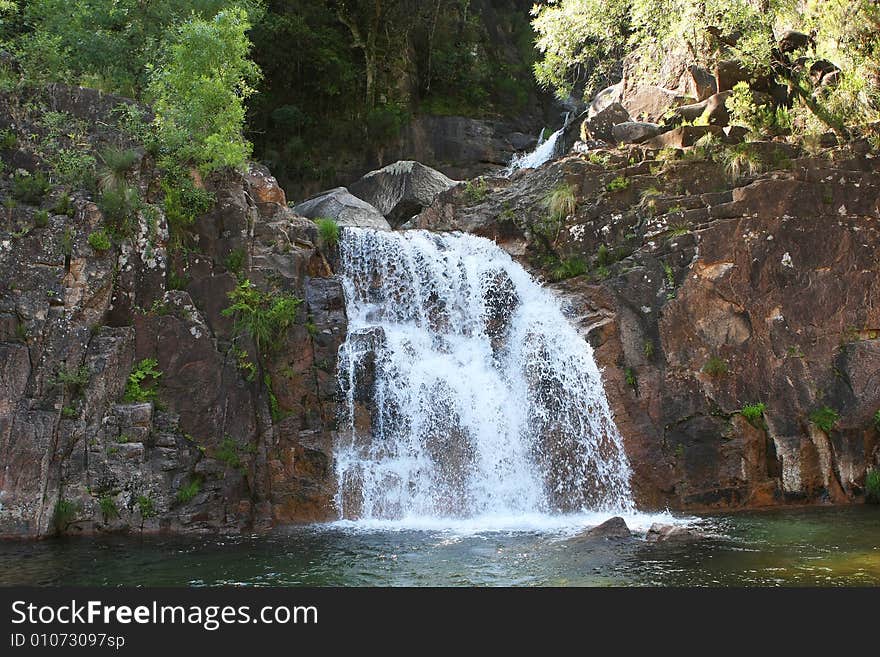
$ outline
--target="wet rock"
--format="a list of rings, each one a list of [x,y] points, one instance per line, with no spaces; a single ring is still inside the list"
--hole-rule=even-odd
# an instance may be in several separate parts
[[[595,539],[607,539],[611,540],[620,539],[630,539],[632,535],[625,521],[622,517],[613,517],[600,524],[584,532],[578,536],[578,539],[584,539],[588,540]]]
[[[700,540],[706,538],[703,533],[693,528],[681,525],[674,525],[655,523],[649,528],[646,537],[647,542],[682,542]]]
[[[397,226],[409,220],[432,202],[437,195],[455,185],[457,183],[438,171],[414,161],[400,161],[369,173],[349,186],[350,193],[367,202],[384,215],[392,226]]]
[[[298,214],[311,219],[332,218],[342,227],[362,227],[383,230],[390,230],[391,226],[382,214],[373,206],[351,194],[345,187],[339,187],[321,194],[295,206],[293,211]]]

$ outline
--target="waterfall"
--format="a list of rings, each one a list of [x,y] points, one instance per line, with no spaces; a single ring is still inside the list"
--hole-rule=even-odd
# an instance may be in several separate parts
[[[338,489],[336,503],[342,519],[456,518],[633,510],[629,484],[630,468],[606,398],[591,348],[564,317],[557,299],[491,241],[465,233],[392,232],[347,227],[342,234],[340,252],[349,323],[347,341],[340,347],[338,377],[342,408],[335,455]]]
[[[503,173],[508,176],[520,169],[537,168],[554,158],[557,154],[559,140],[562,139],[569,120],[569,115],[567,112],[564,119],[563,127],[552,134],[545,140],[543,138],[544,133],[543,130],[536,146],[531,152],[514,156]]]

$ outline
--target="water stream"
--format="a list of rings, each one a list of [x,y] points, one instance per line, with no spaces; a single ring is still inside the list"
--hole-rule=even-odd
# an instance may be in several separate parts
[[[339,384],[344,400],[336,458],[338,492],[336,503],[341,519],[419,527],[456,526],[483,527],[558,526],[571,514],[634,514],[629,482],[630,468],[603,389],[601,377],[590,347],[566,320],[556,298],[490,240],[462,233],[394,232],[346,228],[340,247],[349,322],[347,341],[340,350]]]

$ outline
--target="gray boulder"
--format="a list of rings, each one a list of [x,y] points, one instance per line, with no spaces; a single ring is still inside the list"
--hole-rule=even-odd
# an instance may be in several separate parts
[[[672,90],[650,85],[637,87],[634,94],[622,103],[632,118],[641,121],[654,122],[659,120],[670,110],[679,106],[694,102],[694,99]]]
[[[375,171],[370,172],[348,187],[350,193],[371,205],[387,218],[391,225],[397,226],[407,221],[426,207],[430,205],[438,194],[449,189],[457,183],[438,171],[415,161],[399,161]]]
[[[599,140],[609,142],[614,141],[613,132],[613,127],[618,124],[630,121],[630,116],[626,110],[620,103],[614,102],[596,114],[585,119],[581,126],[581,141]]]
[[[617,124],[612,127],[612,135],[616,143],[639,143],[656,136],[660,133],[660,126],[653,123],[629,121]]]
[[[332,218],[342,227],[362,227],[383,230],[391,230],[391,226],[382,214],[376,208],[365,201],[353,195],[344,187],[338,187],[322,193],[297,205],[293,208],[296,213],[311,219],[325,218]]]

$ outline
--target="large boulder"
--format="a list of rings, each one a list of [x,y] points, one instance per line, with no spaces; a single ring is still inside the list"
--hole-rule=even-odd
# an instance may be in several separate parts
[[[700,102],[688,105],[680,106],[674,110],[674,115],[684,121],[691,122],[701,119],[711,125],[726,126],[729,121],[729,112],[726,106],[726,102],[732,91],[719,92]]]
[[[718,92],[716,79],[712,73],[706,69],[697,65],[693,64],[687,67],[687,81],[688,93],[698,101],[702,101]]]
[[[581,126],[581,141],[602,140],[600,141],[610,142],[614,140],[613,131],[613,127],[618,124],[630,121],[630,116],[626,109],[618,102],[614,102],[606,107],[596,114],[585,119]]]
[[[654,123],[629,121],[612,126],[612,134],[615,142],[620,143],[639,143],[656,136],[660,133],[660,126]]]
[[[326,218],[333,218],[341,227],[362,227],[383,230],[390,230],[391,226],[379,210],[365,201],[353,195],[344,187],[337,187],[305,201],[295,206],[294,211],[298,214],[311,219]]]
[[[670,110],[676,107],[694,102],[694,98],[689,97],[675,91],[652,85],[646,85],[636,89],[635,93],[624,102],[624,106],[632,118],[641,121],[653,122],[659,120]]]
[[[375,171],[368,173],[349,187],[350,193],[370,204],[386,217],[392,226],[398,226],[407,221],[433,202],[434,198],[440,193],[454,186],[457,183],[438,171],[415,161],[399,161]]]

